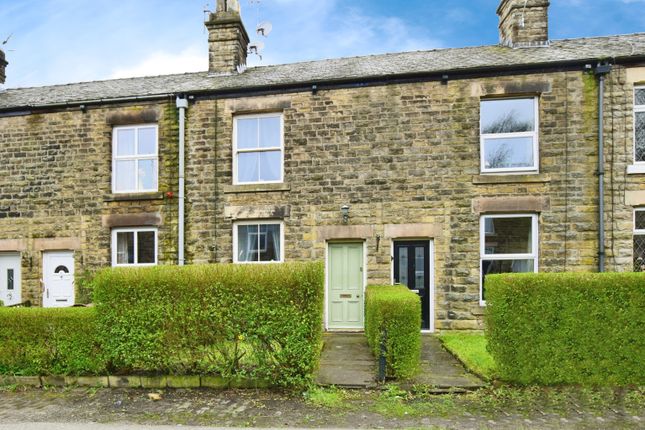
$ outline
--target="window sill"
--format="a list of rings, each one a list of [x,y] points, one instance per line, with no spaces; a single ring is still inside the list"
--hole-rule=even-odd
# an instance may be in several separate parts
[[[134,201],[141,201],[160,200],[164,200],[164,194],[161,192],[154,192],[152,193],[132,193],[114,194],[104,197],[104,202]]]
[[[497,174],[486,174],[474,175],[472,179],[473,184],[477,185],[498,184],[525,183],[547,183],[551,181],[551,177],[548,175],[535,173],[531,174],[507,174],[503,175]]]
[[[627,174],[645,174],[645,164],[635,164],[627,166]]]
[[[266,183],[264,184],[254,184],[232,185],[227,185],[223,186],[223,190],[224,194],[250,193],[267,192],[287,192],[291,190],[290,184],[286,183]]]

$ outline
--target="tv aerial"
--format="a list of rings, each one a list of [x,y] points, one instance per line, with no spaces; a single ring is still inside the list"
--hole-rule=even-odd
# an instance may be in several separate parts
[[[9,40],[12,38],[13,34],[14,33],[11,33],[0,43],[0,47],[6,52],[13,52],[16,50],[10,49],[5,49],[4,46],[8,44]]]

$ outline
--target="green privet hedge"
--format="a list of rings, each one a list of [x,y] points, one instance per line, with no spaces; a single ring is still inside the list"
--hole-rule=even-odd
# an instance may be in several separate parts
[[[322,338],[322,319],[324,271],[321,263],[289,263],[261,265],[230,265],[162,266],[146,268],[120,268],[103,270],[94,278],[94,299],[97,311],[100,340],[112,372],[127,373],[214,374],[227,378],[246,377],[267,380],[274,384],[289,385],[308,381],[316,367]]]
[[[91,308],[44,309],[40,308],[0,308],[0,374],[31,375],[85,375],[98,374],[105,371],[105,363],[102,357],[100,345],[96,341],[96,312]]]
[[[404,286],[368,286],[366,293],[366,313],[365,330],[368,342],[375,356],[379,357],[381,353],[381,344],[383,333],[386,332],[386,349],[387,375],[396,378],[406,378],[412,376],[417,369],[420,361],[421,339],[420,329],[421,325],[421,305],[419,297]]]
[[[522,384],[565,384],[610,385],[645,384],[645,335],[645,273],[563,273],[559,274],[516,274],[487,276],[486,332],[489,350],[495,360],[499,377],[507,381]]]
[[[75,273],[76,299],[76,304],[88,304],[92,303],[93,287],[93,280],[95,273],[88,270],[83,270],[85,271]]]

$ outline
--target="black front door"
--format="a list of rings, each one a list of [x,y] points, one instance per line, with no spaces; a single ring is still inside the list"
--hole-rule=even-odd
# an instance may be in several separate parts
[[[404,242],[395,242],[394,249],[394,278],[395,282],[406,286],[420,296],[422,308],[422,329],[426,330],[430,329],[430,317],[429,313],[430,305],[430,267],[429,242],[425,241],[406,241]]]

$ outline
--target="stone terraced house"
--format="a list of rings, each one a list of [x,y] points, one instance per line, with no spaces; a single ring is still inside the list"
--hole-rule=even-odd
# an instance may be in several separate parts
[[[499,272],[641,270],[645,265],[645,33],[569,40],[548,40],[548,0],[502,0],[498,8],[500,45],[369,56],[250,68],[244,67],[249,39],[235,2],[220,1],[206,23],[209,33],[209,72],[3,90],[0,96],[0,297],[7,305],[28,301],[41,306],[69,306],[75,303],[75,280],[102,267],[166,264],[257,263],[324,259],[326,270],[325,327],[330,330],[363,328],[363,287],[368,283],[403,283],[419,293],[423,304],[423,329],[480,329],[485,300],[485,275]],[[0,82],[7,63],[1,55]]]

